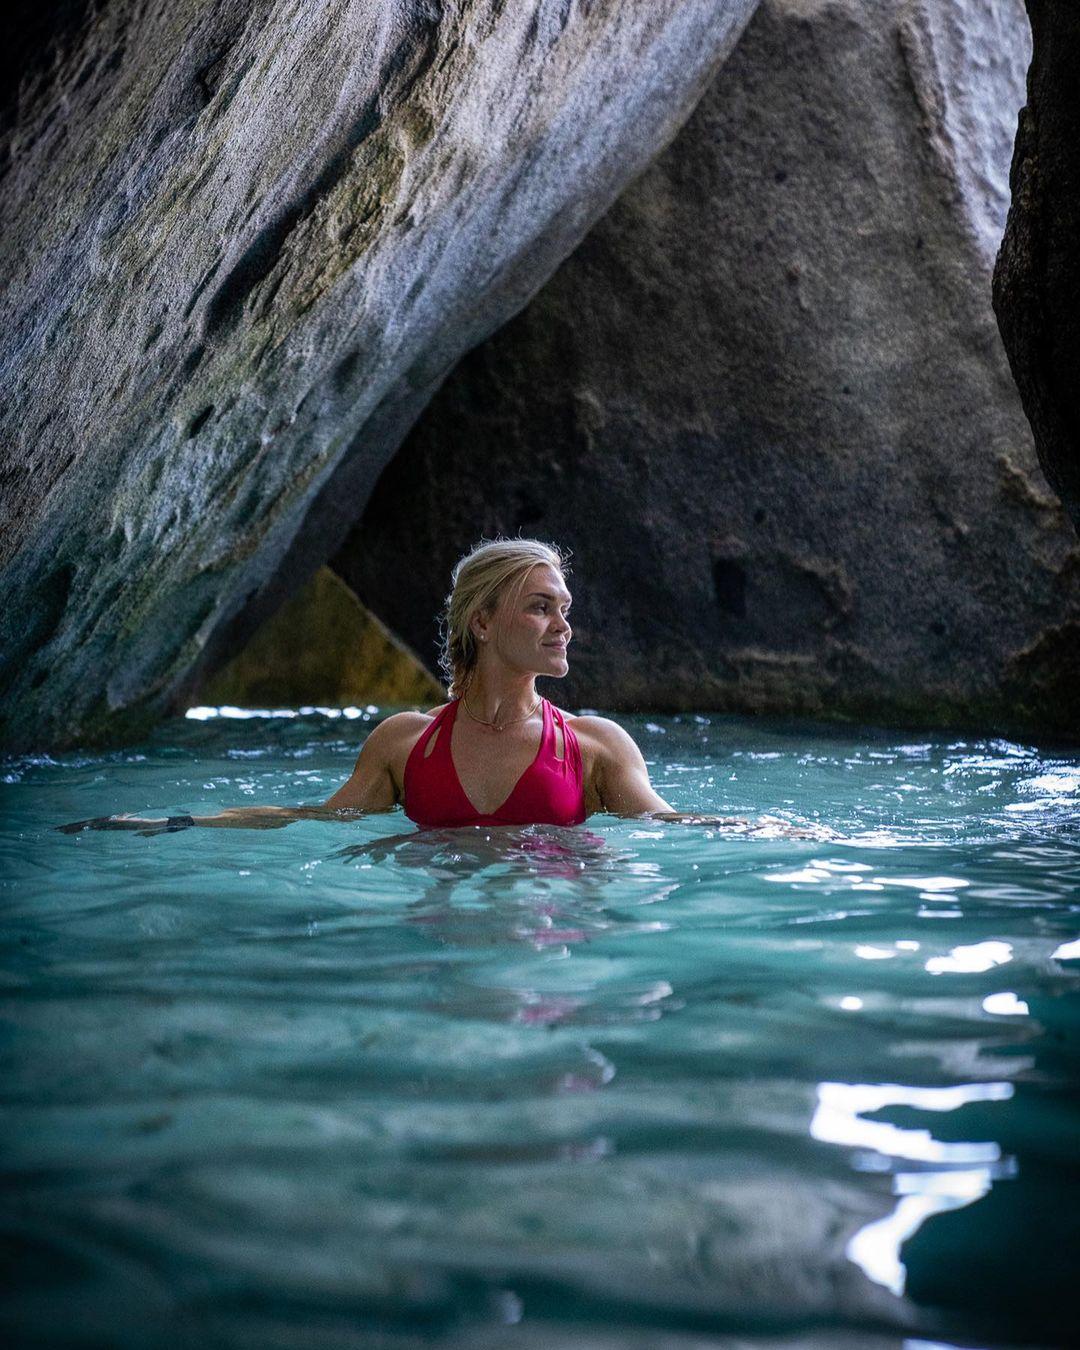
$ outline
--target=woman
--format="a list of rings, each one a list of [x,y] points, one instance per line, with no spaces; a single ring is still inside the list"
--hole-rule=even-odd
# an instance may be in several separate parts
[[[596,812],[714,824],[745,823],[677,814],[652,787],[644,760],[634,740],[613,721],[599,716],[575,716],[553,705],[534,688],[537,677],[562,678],[568,673],[571,596],[565,581],[566,561],[561,552],[535,539],[500,539],[480,544],[457,563],[443,618],[443,650],[439,661],[449,680],[449,701],[426,712],[398,712],[377,725],[364,742],[351,777],[322,807],[230,809],[213,816],[156,819],[112,817],[60,827],[70,832],[87,827],[170,831],[191,826],[275,828],[297,819],[388,811],[400,802],[409,818],[423,828],[475,825],[579,824]]]

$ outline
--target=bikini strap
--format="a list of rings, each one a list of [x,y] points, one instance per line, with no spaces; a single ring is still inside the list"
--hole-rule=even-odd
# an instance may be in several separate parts
[[[420,757],[424,757],[427,745],[436,732],[448,718],[452,719],[458,700],[453,700],[440,710],[424,730],[414,747],[414,753],[418,752]],[[441,737],[431,754],[437,754],[443,741],[447,741],[448,737]]]
[[[553,716],[551,735],[551,755],[554,759],[557,746],[554,733],[554,720],[557,720],[563,734],[563,744],[564,750],[563,759],[576,773],[580,773],[581,765],[580,749],[575,733],[569,728],[563,715],[553,705],[549,705]]]
[[[553,706],[546,697],[542,697],[542,726],[541,743],[538,758],[543,759],[554,755],[556,744],[554,728]]]

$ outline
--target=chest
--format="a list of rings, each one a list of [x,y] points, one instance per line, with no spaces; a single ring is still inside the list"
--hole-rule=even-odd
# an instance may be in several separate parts
[[[561,773],[566,764],[568,749],[561,717],[554,717],[546,739],[542,719],[538,717],[531,722],[499,733],[479,726],[463,726],[463,719],[444,720],[419,744],[415,742],[405,759],[414,762],[413,790],[423,794],[434,793],[428,804],[432,812],[439,813],[448,798],[463,794],[476,815],[494,816],[513,801],[520,807],[522,791],[535,806],[535,793],[550,790],[553,781],[578,782],[588,813],[599,809],[599,797],[593,785],[593,746],[586,747],[575,737],[569,749],[579,769],[567,776]],[[397,800],[404,803],[405,796],[403,764],[392,768]]]
[[[448,734],[453,769],[464,793],[479,814],[492,815],[510,799],[519,784],[539,758],[542,749],[543,721],[539,717],[531,723],[497,732],[457,720],[451,729],[440,728],[439,735]],[[556,725],[554,754],[560,761],[565,753],[562,730]]]

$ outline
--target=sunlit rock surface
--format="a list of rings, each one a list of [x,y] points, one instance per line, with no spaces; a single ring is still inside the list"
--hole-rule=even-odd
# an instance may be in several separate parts
[[[444,691],[435,678],[358,600],[349,587],[327,567],[323,567],[260,628],[240,653],[191,694],[203,705],[275,708],[313,704],[339,707],[354,704],[417,704],[426,707],[444,702]]]
[[[1019,122],[1012,173],[1012,206],[994,277],[994,303],[1001,330],[1043,468],[1080,530],[1080,100],[1077,96],[1077,73],[1080,68],[1080,7],[1063,0],[1028,0],[1034,43],[1027,102]]]
[[[990,272],[1008,207],[1008,165],[1029,46],[1021,0],[1003,4],[765,0],[721,74],[673,145],[626,193],[523,314],[458,366],[390,468],[337,565],[367,603],[426,658],[434,645],[434,616],[453,560],[483,532],[523,530],[566,543],[575,552],[576,640],[560,698],[570,705],[826,713],[913,723],[1059,732],[1080,730],[1080,553],[1059,502],[1042,478],[990,309]]]
[[[410,424],[454,361],[524,304],[623,187],[673,134],[739,34],[755,0],[651,0],[647,6],[568,0],[510,6],[498,0],[210,0],[119,0],[105,7],[66,6],[63,40],[29,72],[3,136],[3,363],[0,672],[4,742],[34,746],[133,733],[175,700],[199,663],[214,664],[232,618],[252,628],[333,551]]]

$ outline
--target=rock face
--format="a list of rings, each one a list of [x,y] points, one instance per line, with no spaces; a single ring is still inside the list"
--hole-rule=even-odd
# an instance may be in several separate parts
[[[525,312],[458,366],[383,477],[362,520],[334,565],[393,629],[430,661],[436,612],[454,559],[481,534],[522,531],[557,540],[575,551],[576,641],[560,699],[569,705],[821,713],[905,723],[1073,733],[1080,729],[1080,554],[1059,502],[1043,483],[990,309],[990,272],[1006,213],[1009,151],[1028,53],[1022,5],[906,0],[868,6],[856,0],[764,0],[730,60],[676,141],[625,194]]]
[[[431,706],[445,701],[442,686],[396,638],[359,603],[354,593],[325,565],[261,627],[238,655],[193,694],[201,704],[269,708],[296,707],[308,704],[336,707],[371,703]]]
[[[1028,102],[1020,115],[1012,172],[1012,205],[994,276],[994,305],[1016,383],[1033,431],[1040,462],[1080,531],[1080,207],[1080,103],[1075,92],[1080,53],[1080,9],[1066,0],[1027,0],[1033,39],[1033,56],[1028,78]]]
[[[510,5],[496,0],[124,0],[100,7],[73,2],[58,7],[62,41],[36,62],[3,126],[3,446],[0,544],[2,740],[16,747],[129,734],[169,704],[201,665],[218,659],[237,613],[251,628],[335,549],[406,430],[454,362],[524,304],[628,181],[673,134],[739,34],[755,0],[651,0],[647,6],[576,0]]]

